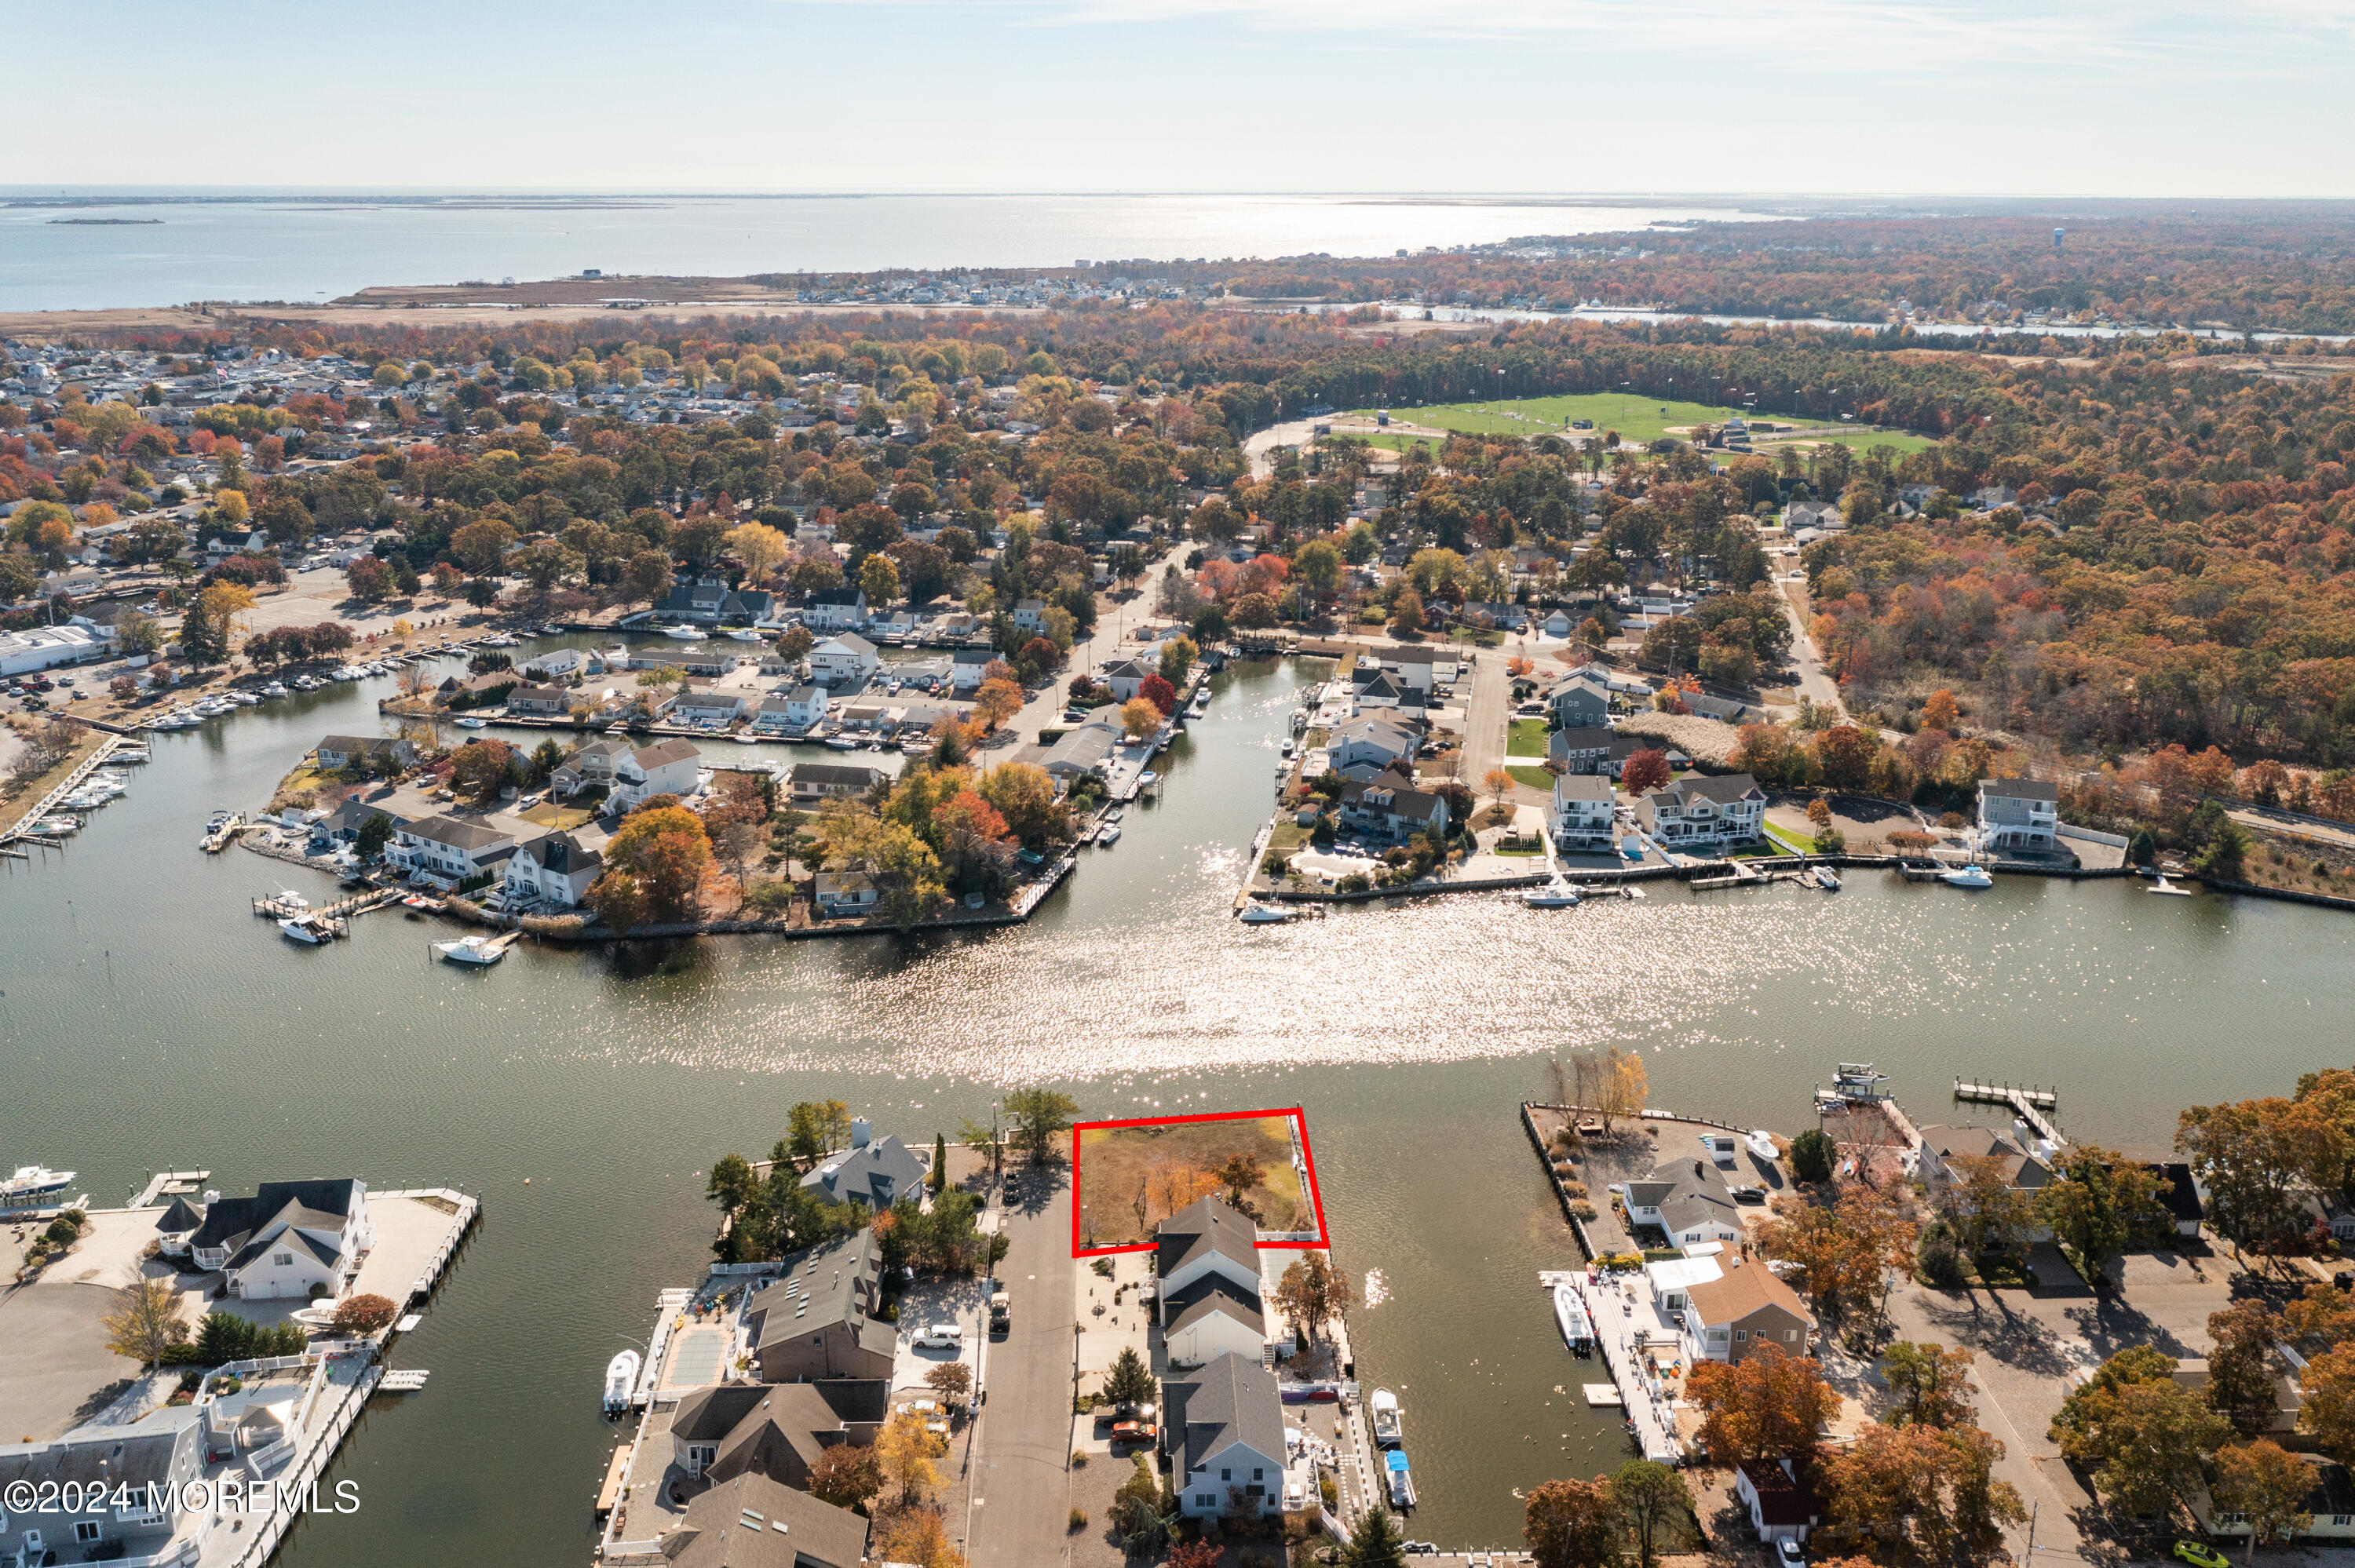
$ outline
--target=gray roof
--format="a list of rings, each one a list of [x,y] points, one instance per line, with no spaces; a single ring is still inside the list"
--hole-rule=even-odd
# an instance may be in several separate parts
[[[1731,804],[1754,793],[1764,796],[1752,775],[1745,772],[1714,777],[1690,775],[1671,784],[1669,789],[1681,788],[1686,794],[1700,798],[1721,805]]]
[[[198,1413],[192,1405],[159,1410],[133,1426],[86,1426],[51,1441],[0,1446],[0,1489],[23,1479],[35,1485],[103,1482],[143,1489],[150,1480],[163,1485],[174,1481],[176,1461],[183,1445],[195,1446]],[[70,1523],[52,1535],[70,1536]]]
[[[328,736],[322,738],[316,749],[342,753],[370,753],[380,750],[389,750],[400,744],[399,737],[376,736]]]
[[[747,1316],[762,1316],[758,1347],[762,1349],[839,1321],[849,1325],[858,1332],[862,1344],[887,1355],[895,1351],[897,1335],[891,1325],[869,1317],[868,1305],[879,1264],[873,1230],[863,1225],[850,1236],[787,1258],[783,1277],[757,1291],[746,1307]]]
[[[1255,1277],[1259,1271],[1256,1224],[1216,1195],[1202,1198],[1163,1222],[1157,1230],[1156,1275],[1165,1280],[1199,1258],[1214,1252],[1243,1265]]]
[[[882,769],[858,765],[820,763],[803,763],[794,765],[793,775],[794,782],[818,785],[848,785],[862,789],[869,787],[884,775]]]
[[[1626,1197],[1630,1206],[1657,1207],[1670,1228],[1678,1231],[1713,1219],[1738,1227],[1735,1204],[1710,1160],[1703,1159],[1680,1159],[1663,1162],[1646,1179],[1627,1184]]]
[[[469,852],[512,841],[511,833],[475,823],[444,816],[434,816],[407,825],[401,830],[416,837]]]
[[[521,853],[527,853],[547,870],[562,874],[597,869],[602,866],[602,850],[584,846],[570,832],[554,832],[521,845]]]
[[[1180,1489],[1195,1468],[1231,1444],[1241,1442],[1281,1467],[1285,1457],[1280,1397],[1275,1376],[1257,1362],[1223,1351],[1191,1379],[1167,1384]]]
[[[1257,1293],[1244,1290],[1222,1275],[1208,1275],[1164,1298],[1168,1331],[1182,1330],[1211,1313],[1220,1313],[1251,1328],[1255,1332],[1264,1334],[1265,1316]]]
[[[677,761],[699,758],[699,750],[689,741],[683,738],[672,738],[635,748],[631,757],[641,769],[650,770]]]
[[[1613,800],[1613,789],[1608,779],[1597,774],[1564,774],[1555,779],[1554,791],[1557,799],[1606,801]]]
[[[2057,785],[2051,781],[2022,778],[2009,779],[1987,779],[1980,780],[1980,789],[1983,794],[1996,797],[2054,802],[2058,800]]]
[[[679,1528],[663,1540],[663,1551],[676,1568],[857,1568],[866,1556],[868,1520],[756,1473],[745,1473],[715,1487],[690,1501]]]
[[[160,1234],[181,1235],[192,1234],[202,1225],[206,1214],[202,1203],[192,1203],[184,1196],[176,1196],[156,1224]]]
[[[192,1245],[207,1248],[240,1245],[253,1234],[279,1222],[339,1232],[358,1201],[358,1183],[353,1179],[325,1180],[261,1183],[252,1198],[223,1198],[209,1204],[203,1222],[192,1238]]]
[[[900,1198],[917,1196],[928,1170],[926,1164],[892,1135],[860,1147],[840,1151],[821,1161],[801,1179],[802,1188],[821,1190],[829,1201],[862,1202],[880,1213]]]
[[[751,1472],[786,1481],[814,1467],[830,1441],[863,1436],[846,1430],[852,1423],[879,1426],[889,1415],[889,1380],[844,1380],[765,1384],[721,1383],[699,1389],[681,1401],[670,1430],[675,1442],[711,1445],[717,1450],[705,1473],[719,1480]]]
[[[813,652],[824,652],[827,647],[837,647],[856,654],[865,654],[876,652],[875,645],[854,633],[845,632],[837,635],[814,649]]]

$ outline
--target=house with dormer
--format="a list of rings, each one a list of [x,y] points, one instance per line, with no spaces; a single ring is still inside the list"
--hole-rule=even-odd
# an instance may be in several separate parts
[[[1268,1338],[1255,1223],[1215,1194],[1198,1201],[1163,1222],[1156,1233],[1156,1314],[1169,1362],[1175,1365],[1206,1365],[1224,1352],[1258,1361],[1265,1354]]]
[[[1394,767],[1362,783],[1351,782],[1341,792],[1338,814],[1341,825],[1371,839],[1401,842],[1417,833],[1428,834],[1434,842],[1446,832],[1450,818],[1444,797],[1417,789],[1413,780]]]
[[[1765,795],[1750,774],[1741,773],[1718,777],[1688,775],[1641,797],[1635,805],[1636,818],[1644,830],[1669,850],[1706,850],[1762,838]]]
[[[327,1296],[337,1296],[375,1241],[363,1181],[344,1179],[261,1183],[253,1197],[223,1199],[208,1193],[201,1224],[188,1238],[189,1256],[198,1268],[222,1274],[229,1295],[246,1298],[307,1298],[320,1287]]]

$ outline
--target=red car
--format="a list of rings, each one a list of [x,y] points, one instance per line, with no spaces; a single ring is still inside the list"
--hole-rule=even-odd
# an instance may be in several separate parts
[[[1115,1445],[1123,1443],[1149,1443],[1157,1439],[1157,1426],[1154,1423],[1136,1421],[1124,1421],[1114,1425],[1111,1430],[1111,1441]]]

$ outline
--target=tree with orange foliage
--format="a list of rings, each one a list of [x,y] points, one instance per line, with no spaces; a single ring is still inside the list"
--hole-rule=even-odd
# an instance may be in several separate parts
[[[648,915],[655,919],[677,919],[689,915],[713,857],[703,820],[677,804],[647,804],[627,817],[602,850],[607,877],[619,873],[634,880],[645,901]]]
[[[1933,692],[1924,703],[1920,721],[1924,728],[1953,732],[1958,721],[1957,705],[1951,692],[1944,687]]]
[[[1023,703],[1020,688],[1010,679],[991,679],[984,681],[976,694],[973,711],[975,718],[986,728],[994,728],[1020,712]]]
[[[1621,782],[1627,794],[1632,798],[1666,786],[1671,781],[1672,772],[1665,751],[1655,747],[1649,747],[1633,753],[1622,766]]]
[[[1697,1361],[1687,1379],[1686,1396],[1703,1413],[1700,1435],[1716,1460],[1738,1462],[1790,1457],[1804,1467],[1817,1447],[1819,1428],[1839,1409],[1839,1399],[1812,1359],[1791,1355],[1770,1340],[1755,1348],[1739,1362]]]
[[[1825,784],[1835,789],[1852,790],[1863,789],[1870,776],[1871,765],[1878,747],[1872,737],[1858,726],[1841,724],[1821,733],[1815,743],[1818,768]]]
[[[2268,807],[2278,806],[2290,787],[2290,779],[2286,768],[2277,759],[2262,758],[2242,771],[2238,782],[2239,792],[2243,797]]]

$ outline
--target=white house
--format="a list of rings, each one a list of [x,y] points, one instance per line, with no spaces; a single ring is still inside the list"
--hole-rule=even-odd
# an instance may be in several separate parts
[[[1268,1340],[1254,1223],[1217,1196],[1204,1198],[1164,1221],[1156,1233],[1157,1312],[1168,1360],[1172,1365],[1207,1365],[1224,1353],[1257,1361],[1264,1356]]]
[[[609,786],[613,782],[615,765],[634,748],[628,740],[615,737],[590,741],[563,760],[550,776],[551,790],[559,797],[569,797],[593,786]]]
[[[878,902],[879,892],[872,879],[864,872],[846,871],[841,873],[821,872],[815,879],[814,896],[819,914],[827,916],[871,913]]]
[[[2057,786],[2050,781],[2024,779],[1987,779],[1979,781],[1977,826],[1980,843],[1986,849],[2053,853],[2058,848]]]
[[[1354,767],[1371,770],[1357,777],[1369,778],[1394,764],[1410,764],[1421,742],[1421,732],[1412,723],[1387,715],[1368,715],[1349,719],[1331,727],[1327,740],[1327,766],[1335,772],[1348,774]]]
[[[633,749],[614,762],[610,801],[626,811],[659,793],[687,797],[696,790],[700,754],[696,747],[686,739],[669,739]]]
[[[954,692],[963,694],[975,692],[983,682],[987,665],[996,661],[997,655],[988,649],[955,649],[951,655],[950,683]]]
[[[773,694],[763,700],[755,716],[754,727],[758,729],[798,733],[808,729],[822,722],[827,711],[827,694],[825,688],[812,683]]]
[[[584,845],[574,833],[556,832],[520,843],[506,863],[505,889],[509,901],[538,900],[566,908],[577,906],[602,869],[602,850]]]
[[[748,698],[741,691],[691,690],[678,697],[672,708],[670,717],[676,722],[730,724],[744,713]]]
[[[1804,1545],[1809,1531],[1820,1522],[1822,1506],[1806,1477],[1799,1475],[1788,1457],[1778,1460],[1750,1460],[1736,1467],[1735,1496],[1739,1504],[1745,1508],[1759,1541],[1769,1543],[1786,1541]]]
[[[1157,674],[1157,667],[1149,668],[1134,661],[1123,659],[1114,661],[1105,666],[1100,677],[1115,699],[1124,703],[1136,696],[1144,681]]]
[[[1043,599],[1035,597],[1023,599],[1018,602],[1012,615],[1013,623],[1018,630],[1028,634],[1038,634],[1042,629],[1042,616],[1046,607]]]
[[[193,1568],[218,1526],[218,1516],[205,1497],[204,1477],[208,1416],[192,1405],[158,1410],[132,1425],[84,1425],[50,1441],[0,1444],[0,1489],[17,1502],[0,1515],[0,1568],[56,1561],[108,1562],[151,1568]],[[108,1499],[78,1511],[37,1507],[40,1499],[77,1496],[73,1489],[96,1487]]]
[[[365,1181],[348,1179],[261,1183],[253,1198],[221,1199],[208,1193],[202,1224],[190,1238],[190,1257],[199,1268],[222,1273],[230,1295],[249,1298],[305,1298],[319,1293],[336,1297],[376,1239],[367,1207]]]
[[[880,768],[851,764],[807,763],[794,765],[791,779],[792,800],[796,807],[810,808],[828,798],[863,796],[888,775]]]
[[[544,682],[554,682],[569,680],[587,673],[590,655],[578,648],[561,648],[539,654],[517,666],[518,673]]]
[[[1614,792],[1608,780],[1597,775],[1572,773],[1556,777],[1553,791],[1553,832],[1557,849],[1610,851],[1614,844]]]
[[[855,633],[844,633],[815,646],[807,658],[814,679],[821,683],[862,685],[880,663],[874,645]]]
[[[1170,1445],[1180,1512],[1189,1519],[1216,1519],[1233,1509],[1267,1518],[1281,1514],[1286,1450],[1279,1391],[1274,1374],[1253,1360],[1223,1353],[1188,1380],[1165,1383],[1165,1433]]]
[[[1711,848],[1761,838],[1765,796],[1749,773],[1710,778],[1689,774],[1642,797],[1635,807],[1639,823],[1664,845],[1672,850]]]
[[[513,833],[481,821],[436,816],[402,825],[385,853],[389,863],[413,876],[447,886],[464,882],[496,867],[513,849],[516,842]]]
[[[847,630],[863,628],[868,620],[868,605],[861,591],[854,588],[813,593],[801,610],[802,623],[813,632]]]
[[[1690,1257],[1700,1249],[1738,1243],[1742,1231],[1734,1201],[1713,1165],[1707,1160],[1680,1159],[1663,1162],[1646,1178],[1626,1183],[1623,1192],[1631,1223],[1658,1226],[1672,1245]]]

